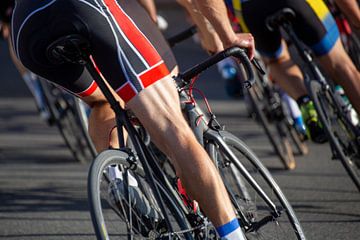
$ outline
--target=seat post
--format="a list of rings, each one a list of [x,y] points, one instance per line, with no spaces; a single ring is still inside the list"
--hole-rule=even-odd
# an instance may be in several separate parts
[[[126,111],[122,108],[120,103],[114,96],[109,87],[101,77],[94,65],[88,54],[83,60],[85,61],[85,66],[86,68],[97,84],[112,108],[115,113],[116,125],[118,126],[117,129],[118,134],[119,138],[119,142],[120,146],[125,146],[125,142],[123,137],[120,136],[124,136],[122,127],[123,125],[128,129],[130,128],[128,118],[127,120],[127,115]]]
[[[109,87],[101,77],[93,62],[91,58],[91,53],[90,44],[83,36],[76,34],[75,34],[62,37],[55,41],[48,46],[46,54],[50,62],[56,65],[58,65],[66,63],[70,63],[85,66],[88,71],[97,84],[112,108],[115,113],[118,134],[119,142],[120,146],[125,146],[125,142],[123,136],[123,130],[122,126],[125,126],[129,131],[133,132],[131,129],[132,125],[128,120],[126,111],[122,108],[119,101],[115,97]]]

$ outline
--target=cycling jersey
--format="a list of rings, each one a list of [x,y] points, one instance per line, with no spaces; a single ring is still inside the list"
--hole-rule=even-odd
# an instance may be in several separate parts
[[[339,37],[339,32],[334,19],[322,0],[240,0],[225,0],[228,7],[238,18],[238,20],[242,27],[242,29],[244,24],[254,36],[257,49],[261,54],[270,58],[277,58],[282,51],[281,42],[281,36],[279,31],[272,32],[267,29],[265,21],[267,17],[273,14],[279,10],[286,7],[293,9],[296,14],[296,18],[293,22],[294,31],[300,39],[312,49],[317,56],[321,56],[327,54],[332,48]]]
[[[29,1],[17,0],[14,10],[12,36],[15,52],[24,65],[33,72],[49,80],[82,97],[89,96],[97,89],[97,85],[83,66],[67,63],[59,65],[51,64],[46,55],[46,49],[52,42],[61,37],[72,34],[79,34],[88,39],[91,46],[92,56],[103,77],[107,80],[124,101],[128,101],[146,87],[170,74],[176,63],[171,51],[158,29],[141,6],[134,0],[35,0]]]

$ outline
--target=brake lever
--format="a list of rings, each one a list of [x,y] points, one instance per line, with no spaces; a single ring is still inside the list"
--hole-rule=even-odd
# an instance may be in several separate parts
[[[251,60],[251,62],[255,67],[257,70],[261,75],[265,75],[266,73],[264,69],[256,58],[253,58],[253,60]]]

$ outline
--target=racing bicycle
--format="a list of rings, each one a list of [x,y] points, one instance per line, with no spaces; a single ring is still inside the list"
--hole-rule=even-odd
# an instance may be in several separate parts
[[[108,149],[98,155],[91,165],[88,178],[88,195],[92,220],[96,235],[98,239],[148,239],[218,239],[214,228],[198,206],[182,190],[170,161],[151,144],[145,130],[141,131],[141,124],[135,120],[131,113],[123,109],[112,94],[108,86],[99,75],[91,61],[91,48],[88,42],[79,35],[70,35],[59,39],[50,45],[48,50],[51,61],[59,63],[70,62],[84,65],[92,75],[112,107],[115,113],[120,146],[128,146],[117,149]],[[206,115],[198,106],[192,96],[194,77],[217,62],[229,56],[236,56],[244,65],[249,79],[245,85],[249,88],[253,81],[253,72],[245,51],[240,48],[230,48],[208,59],[202,63],[183,73],[178,75],[175,79],[182,102],[182,108],[195,134],[214,161],[224,181],[238,218],[244,231],[249,238],[256,239],[305,239],[304,233],[298,220],[291,206],[269,172],[245,143],[233,135],[223,130],[212,111]],[[123,126],[128,133],[130,144],[126,145],[123,137]]]

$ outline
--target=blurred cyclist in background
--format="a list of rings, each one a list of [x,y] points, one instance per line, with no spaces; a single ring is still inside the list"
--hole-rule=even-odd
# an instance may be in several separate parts
[[[303,76],[299,68],[291,58],[285,42],[278,31],[272,32],[266,28],[265,19],[279,10],[285,7],[291,8],[295,11],[297,16],[293,25],[295,31],[302,41],[310,47],[318,58],[318,60],[326,72],[335,82],[343,87],[353,106],[358,113],[360,112],[360,74],[345,51],[339,38],[339,33],[335,22],[323,1],[319,0],[310,0],[306,1],[292,0],[248,0],[244,1],[236,0],[225,0],[229,10],[239,20],[243,30],[247,30],[253,34],[256,40],[257,49],[263,57],[269,68],[270,74],[280,86],[284,90],[293,98],[297,101],[301,108],[304,119],[307,126],[308,136],[314,141],[320,143],[326,141],[326,136],[321,126],[312,102],[308,96],[303,81]],[[216,38],[209,25],[206,37],[208,41],[203,43],[204,48],[217,49],[213,45],[217,44]],[[208,46],[209,39],[214,40]],[[191,0],[183,0],[186,2],[191,2]],[[202,24],[200,21],[196,24]]]
[[[40,115],[43,120],[49,120],[49,113],[46,106],[43,94],[41,92],[40,81],[38,77],[25,68],[22,64],[17,58],[14,52],[12,47],[12,43],[10,37],[10,27],[11,17],[15,2],[14,0],[0,0],[0,28],[1,36],[7,41],[9,48],[9,52],[11,59],[18,71],[34,98],[37,108],[39,111]]]
[[[234,0],[231,2],[241,4],[242,15],[249,30],[253,34],[257,41],[257,48],[264,58],[269,68],[270,74],[285,91],[298,102],[301,108],[304,119],[309,131],[309,136],[316,142],[323,142],[325,136],[321,130],[317,115],[312,102],[308,96],[303,81],[303,76],[298,66],[293,62],[288,51],[285,41],[283,40],[279,31],[271,31],[267,29],[265,20],[269,16],[283,8],[287,7],[292,9],[296,12],[296,17],[293,22],[294,29],[299,38],[312,49],[322,67],[326,72],[335,82],[343,87],[354,108],[360,113],[360,74],[349,57],[344,49],[339,37],[339,32],[335,21],[322,0],[309,0],[305,1],[291,0],[274,0],[270,2],[265,0],[252,0],[240,2],[239,0]]]

